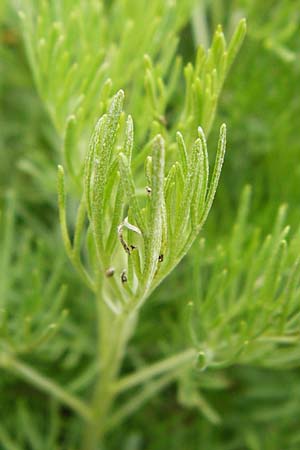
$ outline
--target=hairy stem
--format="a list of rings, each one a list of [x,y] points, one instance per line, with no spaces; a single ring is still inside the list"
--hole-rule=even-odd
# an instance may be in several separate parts
[[[129,401],[113,414],[111,416],[107,426],[108,429],[112,429],[116,427],[125,419],[129,416],[136,412],[145,403],[177,378],[187,366],[186,364],[184,367],[176,370],[171,371],[165,374],[158,379],[151,381],[147,384],[136,394],[132,396]]]
[[[87,427],[84,442],[84,450],[97,450],[102,441],[108,418],[116,393],[114,388],[125,353],[127,344],[134,330],[136,323],[137,315],[129,310],[117,315],[113,313],[99,295],[97,301],[99,329],[98,342],[98,357],[100,360],[100,371],[94,389],[91,401],[91,407],[93,416],[93,420]]]
[[[115,384],[114,388],[116,392],[124,391],[133,387],[137,385],[142,384],[157,376],[161,376],[163,374],[167,372],[173,371],[181,367],[194,362],[197,353],[195,349],[189,349],[158,362],[143,368],[135,373],[128,375],[122,378]]]

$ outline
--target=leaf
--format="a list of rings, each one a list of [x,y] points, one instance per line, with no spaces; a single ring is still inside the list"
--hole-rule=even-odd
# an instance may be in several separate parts
[[[241,19],[231,39],[227,52],[228,53],[227,66],[228,70],[233,62],[241,46],[245,36],[247,27],[246,25],[246,21],[245,19]]]
[[[214,198],[217,188],[222,168],[225,154],[226,146],[226,126],[227,125],[223,124],[220,129],[220,133],[217,151],[214,169],[211,180],[206,200],[206,204],[199,226],[199,230],[207,218],[207,217],[213,202]]]
[[[67,252],[69,256],[72,255],[72,247],[69,235],[67,224],[66,215],[65,194],[64,171],[63,167],[59,165],[58,168],[57,178],[58,190],[58,197],[59,215],[62,235],[64,244]]]
[[[145,242],[145,261],[143,273],[145,277],[144,286],[146,293],[150,287],[150,286],[156,270],[161,249],[161,245],[163,228],[163,224],[162,215],[164,203],[164,176],[165,154],[165,146],[164,141],[161,135],[158,135],[154,140],[152,152],[152,162],[153,166],[152,175],[152,184],[150,218],[149,228]]]

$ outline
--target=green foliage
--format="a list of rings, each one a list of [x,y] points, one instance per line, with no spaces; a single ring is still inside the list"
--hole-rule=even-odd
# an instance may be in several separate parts
[[[1,349],[16,354],[34,353],[36,349],[40,351],[40,345],[44,350],[49,346],[48,342],[59,331],[67,311],[62,308],[65,295],[65,287],[59,285],[63,260],[62,253],[57,255],[57,266],[50,272],[45,260],[49,256],[43,242],[35,242],[33,237],[29,230],[21,237],[18,247],[15,246],[17,232],[17,226],[15,216],[15,201],[13,193],[9,193],[6,206],[2,212],[1,235],[1,289],[0,293],[1,303]],[[20,305],[19,297],[22,297],[22,304]]]
[[[107,273],[108,283],[108,292],[112,288],[110,307],[117,312],[130,307],[138,308],[149,294],[174,267],[185,254],[205,222],[215,194],[225,153],[225,125],[221,127],[215,167],[210,182],[208,157],[205,136],[199,127],[199,137],[188,152],[181,132],[177,134],[177,144],[181,162],[175,162],[165,174],[165,143],[161,135],[157,135],[149,144],[153,149],[146,161],[145,185],[144,194],[138,194],[132,175],[131,166],[132,148],[134,144],[132,117],[122,118],[124,125],[124,141],[117,144],[119,138],[117,130],[120,125],[124,93],[120,90],[113,98],[109,111],[98,122],[93,133],[85,165],[84,194],[78,209],[73,245],[70,239],[67,228],[63,167],[59,166],[58,185],[61,225],[66,248],[71,260],[91,289],[96,292],[98,288],[99,268],[102,279]],[[84,233],[88,241],[87,246],[88,260],[94,274],[90,275],[80,259],[82,242]],[[89,227],[85,231],[84,226],[86,212],[89,220]],[[115,280],[115,273],[121,273],[121,279]],[[128,236],[125,240],[126,229]]]
[[[299,12],[294,1],[290,0],[286,0],[282,2],[275,0],[268,0],[264,2],[257,0],[243,0],[229,1],[226,5],[219,0],[213,0],[209,2],[204,0],[198,2],[193,19],[193,31],[197,43],[207,46],[209,29],[209,24],[211,24],[213,30],[219,23],[223,23],[230,33],[235,24],[238,19],[247,15],[249,27],[248,36],[252,39],[260,42],[262,46],[281,60],[287,63],[295,63],[299,50],[296,44],[296,34],[299,27]]]
[[[186,263],[184,270],[186,274],[190,273],[194,280],[192,295],[190,288],[186,293],[180,292],[181,308],[174,322],[169,322],[173,329],[173,334],[180,343],[182,339],[182,328],[177,324],[180,320],[191,343],[199,353],[199,369],[226,367],[235,363],[277,368],[297,366],[299,355],[299,268],[298,250],[299,246],[299,230],[289,238],[290,230],[285,224],[287,209],[285,205],[280,208],[271,233],[262,238],[262,230],[248,221],[250,189],[246,187],[241,198],[238,214],[231,233],[216,245],[212,245],[201,239],[193,249],[191,261]],[[182,302],[181,297],[192,297],[188,302]],[[201,261],[196,257],[200,250],[202,256]]]
[[[149,133],[154,134],[158,132],[167,136],[171,125],[174,130],[186,131],[194,137],[200,123],[206,132],[210,130],[219,96],[225,77],[245,34],[245,21],[241,22],[228,47],[220,26],[216,32],[209,54],[199,47],[194,68],[190,63],[185,67],[186,93],[181,105],[176,103],[176,115],[172,114],[172,124],[168,112],[179,85],[181,68],[181,57],[174,60],[178,39],[176,32],[186,20],[194,1],[186,0],[176,5],[171,2],[139,2],[139,6],[130,1],[115,1],[111,7],[95,1],[83,7],[75,2],[64,2],[64,5],[51,4],[41,0],[37,5],[29,3],[23,12],[23,6],[20,13],[26,51],[39,93],[43,99],[59,135],[65,141],[63,146],[65,161],[72,176],[78,176],[78,165],[85,151],[87,137],[95,120],[106,111],[112,90],[130,87],[129,109],[136,118],[138,145],[145,146],[145,139]],[[148,95],[147,101],[142,101],[144,86]],[[146,34],[143,26],[144,22],[148,24]],[[133,79],[135,88],[130,89]],[[174,124],[174,116],[178,118]]]
[[[165,73],[176,47],[176,32],[186,20],[193,2],[186,0],[176,7],[172,2],[155,1],[150,4],[145,1],[137,3],[130,1],[116,1],[111,5],[104,2],[93,1],[85,4],[68,1],[61,4],[57,2],[49,3],[42,0],[37,2],[30,2],[26,5],[21,5],[20,15],[22,20],[27,53],[39,91],[47,105],[58,130],[64,132],[65,122],[69,115],[78,113],[80,122],[84,125],[103,112],[113,83],[115,89],[121,86],[125,88],[134,78],[138,95],[143,83],[143,55],[151,49],[151,56],[156,59],[160,56]],[[146,30],[143,24],[149,24]],[[64,83],[60,82],[64,76]],[[113,81],[107,80],[109,76]]]
[[[286,0],[211,2],[191,0],[179,1],[38,1],[16,2],[1,4],[1,55],[4,62],[1,76],[2,132],[0,143],[0,378],[1,404],[0,447],[7,450],[143,449],[296,450],[299,446],[299,321],[300,291],[299,268],[299,215],[298,112],[299,44],[296,33],[299,22],[298,2]],[[229,77],[225,81],[245,36],[245,20],[246,16],[250,31]],[[222,168],[226,144],[228,156]]]

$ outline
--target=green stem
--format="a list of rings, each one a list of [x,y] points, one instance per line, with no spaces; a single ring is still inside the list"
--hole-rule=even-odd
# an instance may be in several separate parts
[[[91,412],[87,405],[75,396],[69,393],[63,388],[45,376],[36,371],[26,364],[20,361],[14,356],[6,354],[2,354],[0,358],[0,366],[7,370],[15,373],[27,381],[35,387],[51,395],[80,415],[85,421],[91,421],[92,416]]]
[[[133,374],[131,374],[122,378],[115,384],[114,389],[117,393],[131,388],[136,385],[144,383],[150,379],[156,376],[161,375],[166,372],[172,371],[193,362],[195,359],[197,352],[193,349],[188,349],[176,355],[170,357],[144,368]]]
[[[122,421],[135,412],[145,403],[156,394],[177,378],[187,366],[187,364],[179,369],[169,372],[158,379],[150,382],[144,386],[138,394],[134,395],[130,400],[112,415],[109,420],[107,425],[107,429],[111,429],[117,427]]]
[[[91,407],[93,414],[93,421],[87,427],[84,442],[84,450],[97,450],[103,438],[108,418],[116,393],[114,388],[125,353],[127,344],[135,327],[136,321],[136,313],[126,312],[116,315],[111,311],[103,301],[102,295],[97,298],[98,317],[99,325],[98,348],[98,357],[100,361],[100,372],[97,379],[91,401]]]

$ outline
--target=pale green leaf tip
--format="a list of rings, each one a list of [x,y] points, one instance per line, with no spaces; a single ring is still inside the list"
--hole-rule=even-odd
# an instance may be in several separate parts
[[[144,63],[148,66],[150,67],[151,65],[151,59],[149,55],[150,54],[144,54],[143,59],[144,59]]]
[[[107,114],[105,114],[100,117],[98,119],[95,126],[95,131],[98,132],[99,132],[100,128],[100,127],[105,120],[106,120],[107,116]]]
[[[70,123],[75,123],[76,121],[76,116],[73,114],[72,114],[68,116],[67,121],[68,125]]]
[[[227,128],[225,123],[223,123],[220,128],[220,134],[222,135],[226,135]]]
[[[154,146],[163,147],[164,143],[164,140],[161,134],[159,134],[155,136],[154,141]]]
[[[240,20],[237,27],[236,32],[239,37],[240,44],[243,41],[247,31],[247,23],[245,18],[244,18]]]
[[[125,95],[125,93],[123,89],[121,89],[117,92],[116,97],[119,97],[120,99],[124,99]]]
[[[112,98],[111,104],[109,110],[109,114],[113,114],[113,115],[117,114],[119,115],[120,114],[122,109],[125,96],[125,94],[123,90],[121,88]]]
[[[200,138],[205,141],[206,139],[204,131],[202,127],[200,126],[198,126],[198,134]]]
[[[247,23],[246,18],[242,18],[239,23],[239,27],[241,27],[245,32],[247,28]]]
[[[62,165],[58,165],[58,171],[59,175],[64,175],[64,170]]]

